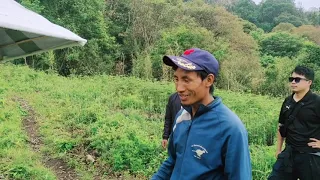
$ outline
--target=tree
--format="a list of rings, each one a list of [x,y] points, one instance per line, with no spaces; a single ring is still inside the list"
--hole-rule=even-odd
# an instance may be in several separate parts
[[[132,0],[106,0],[105,3],[106,9],[104,13],[105,19],[108,19],[109,31],[110,35],[114,37],[117,44],[119,44],[119,49],[120,55],[117,60],[117,65],[116,63],[118,74],[123,74],[131,72],[132,64],[132,58],[135,51],[133,45],[128,42],[128,38],[130,37],[130,29],[133,23],[131,19],[132,15],[131,10],[132,6],[131,5]]]
[[[40,0],[21,0],[17,2],[21,3],[20,4],[29,9],[40,14],[41,14],[44,9],[44,7],[45,6],[41,5]]]
[[[291,33],[295,28],[296,27],[292,24],[288,23],[279,23],[277,26],[272,29],[272,32],[286,32]]]
[[[214,37],[213,33],[204,28],[193,26],[195,27],[188,27],[185,25],[180,25],[182,26],[167,29],[162,32],[161,37],[155,44],[153,48],[151,49],[151,53],[153,61],[152,65],[153,67],[153,77],[159,79],[166,79],[170,78],[170,75],[166,68],[161,65],[163,65],[162,60],[163,55],[168,54],[176,55],[180,55],[187,49],[195,47],[205,49],[214,54],[219,60],[221,56],[226,50],[222,48],[221,41],[217,41]],[[167,74],[169,76],[163,76]]]
[[[306,11],[306,16],[308,20],[311,24],[317,26],[315,25],[320,25],[320,8],[315,8],[311,10],[307,12]]]
[[[299,58],[300,62],[304,63],[305,64],[311,64],[317,68],[317,69],[320,68],[320,46],[314,43],[307,41],[305,43]]]
[[[282,23],[290,23],[294,25],[296,27],[301,26],[303,23],[301,19],[301,18],[298,17],[289,13],[285,12],[283,13],[282,13],[277,17],[274,19],[274,22],[276,25]]]
[[[254,90],[261,81],[263,74],[263,72],[259,62],[258,53],[258,45],[251,35],[244,33],[242,20],[233,15],[221,7],[214,7],[200,3],[191,7],[186,7],[185,12],[190,16],[195,19],[195,21],[213,33],[214,37],[227,45],[226,51],[225,51],[223,56],[219,59],[221,64],[221,74],[217,84],[221,88],[244,91],[245,90]]]
[[[82,37],[88,40],[87,44],[83,47],[70,48],[61,50],[55,51],[56,63],[56,67],[59,73],[63,75],[69,75],[70,73],[92,75],[92,74],[107,73],[113,73],[115,63],[114,60],[119,56],[117,50],[117,45],[114,38],[108,33],[108,23],[104,17],[104,0],[93,0],[89,1],[83,0],[64,0],[56,1],[42,0],[43,6],[45,7],[44,14],[53,22],[63,26],[78,34]]]
[[[193,5],[193,7],[188,6],[185,10],[188,15],[195,19],[197,23],[209,30],[213,32],[216,38],[222,38],[231,44],[229,44],[231,49],[238,50],[248,55],[253,54],[258,49],[258,45],[250,35],[244,33],[243,28],[243,23],[240,18],[238,18],[227,11],[221,7],[213,7],[206,5],[196,5],[198,6]]]
[[[299,35],[308,39],[311,41],[316,42],[314,43],[320,44],[320,27],[316,27],[311,25],[304,25],[299,27],[295,29],[294,29],[293,33]]]
[[[288,33],[282,32],[278,32],[276,33],[271,33],[267,35],[266,36],[260,43],[261,49],[261,53],[264,54],[274,56],[284,57],[286,56],[291,58],[296,56],[302,48],[303,46],[303,42],[301,38],[295,35],[292,35]]]
[[[118,14],[118,18],[123,19],[123,16],[128,18],[128,20],[121,20],[120,26],[122,27],[125,22],[128,21],[125,29],[119,30],[121,31],[117,36],[121,38],[123,42],[121,50],[125,53],[125,57],[127,66],[128,73],[130,73],[132,68],[132,59],[139,57],[145,53],[149,47],[153,45],[160,36],[162,29],[169,28],[172,26],[178,26],[178,23],[174,19],[182,17],[182,10],[179,9],[180,4],[181,6],[182,1],[164,0],[131,0],[121,6],[128,7],[128,11],[121,8],[116,9]],[[114,1],[119,4],[121,1]],[[118,24],[118,21],[113,21],[117,24]]]
[[[233,6],[232,11],[237,15],[243,19],[247,20],[250,22],[257,24],[258,20],[258,6],[251,0],[240,0]]]
[[[315,79],[312,85],[312,89],[316,91],[319,91],[320,89],[320,72],[319,74],[320,68],[320,46],[310,41],[305,41],[304,46],[299,55],[297,58],[297,59],[300,65],[301,64],[305,66],[307,66],[313,69],[315,73]]]
[[[294,3],[294,0],[267,0],[263,2],[262,2],[259,10],[259,14],[258,18],[259,22],[258,26],[264,29],[265,31],[270,32],[274,26],[275,26],[282,20],[286,17],[298,16],[297,18],[299,19],[300,12],[299,14],[298,8],[297,10]],[[278,18],[282,13],[285,13],[282,17]],[[279,22],[275,22],[277,17]],[[294,20],[298,22],[300,20]]]
[[[213,4],[216,5],[223,6],[228,9],[232,7],[238,0],[205,0],[203,1],[209,4]]]

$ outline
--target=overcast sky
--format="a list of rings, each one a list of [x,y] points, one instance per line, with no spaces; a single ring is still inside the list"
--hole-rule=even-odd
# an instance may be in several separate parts
[[[297,5],[301,4],[303,8],[307,10],[312,7],[320,8],[320,0],[295,0],[296,4],[299,4]],[[261,2],[261,0],[252,0],[257,4]]]

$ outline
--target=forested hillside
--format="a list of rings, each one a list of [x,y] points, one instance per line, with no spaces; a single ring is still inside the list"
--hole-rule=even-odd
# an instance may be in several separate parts
[[[102,74],[135,76],[140,78],[154,80],[171,80],[171,71],[166,67],[162,66],[162,55],[167,54],[180,54],[186,49],[192,47],[203,48],[213,53],[220,62],[222,71],[220,78],[217,84],[219,88],[260,94],[279,95],[287,94],[286,83],[286,78],[293,67],[297,64],[307,64],[316,70],[319,69],[320,48],[318,44],[320,35],[320,15],[318,9],[307,11],[296,7],[293,0],[266,0],[257,5],[251,0],[142,0],[61,0],[57,1],[41,0],[19,0],[21,4],[43,15],[53,22],[68,28],[88,40],[87,46],[55,51],[27,58],[27,63],[30,67],[46,71],[53,71],[65,76],[76,75],[89,75]],[[320,86],[317,80],[314,87],[318,91]],[[24,60],[16,60],[15,63],[24,63]],[[320,75],[316,72],[316,79],[320,79]]]

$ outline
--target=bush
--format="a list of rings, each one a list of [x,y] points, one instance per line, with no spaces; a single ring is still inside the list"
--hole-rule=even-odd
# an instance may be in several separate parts
[[[294,68],[298,63],[297,61],[289,59],[290,58],[275,58],[275,62],[274,64],[270,64],[265,70],[265,78],[266,78],[263,84],[262,85],[260,90],[262,94],[277,96],[284,96],[289,95],[290,91],[287,78],[291,75],[291,73]]]

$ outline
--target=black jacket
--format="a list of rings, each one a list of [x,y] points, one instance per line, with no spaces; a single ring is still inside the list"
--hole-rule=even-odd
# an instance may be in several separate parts
[[[166,106],[165,120],[164,125],[163,135],[163,139],[168,139],[171,133],[172,129],[172,125],[175,119],[176,114],[178,113],[181,108],[181,102],[178,93],[173,93],[169,98],[168,102]]]
[[[310,91],[298,102],[295,102],[292,95],[286,98],[282,105],[282,106],[279,118],[279,124],[285,124],[288,120],[291,113],[296,110],[297,112],[297,114],[288,126],[287,129],[286,139],[286,143],[296,149],[303,152],[319,152],[319,149],[314,149],[308,146],[308,142],[310,142],[309,138],[313,138],[320,139],[320,97]],[[298,106],[298,103],[302,103],[302,105]],[[296,108],[300,108],[297,111]]]

